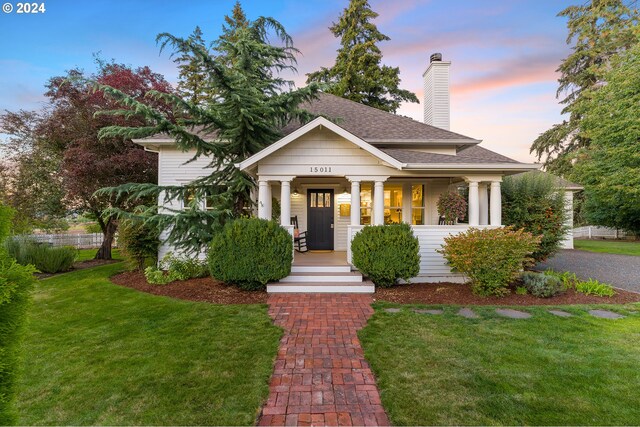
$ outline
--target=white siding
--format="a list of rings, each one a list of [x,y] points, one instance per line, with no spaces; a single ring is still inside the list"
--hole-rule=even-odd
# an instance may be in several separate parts
[[[449,83],[449,72],[450,62],[436,61],[431,63],[423,76],[424,90],[424,123],[443,129],[449,130],[450,124],[450,106]]]

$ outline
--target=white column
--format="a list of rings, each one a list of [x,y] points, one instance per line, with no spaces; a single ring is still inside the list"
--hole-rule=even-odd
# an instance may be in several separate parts
[[[361,225],[361,218],[360,203],[361,205],[360,196],[360,181],[353,180],[351,183],[351,213],[350,211],[351,218],[351,225]]]
[[[479,183],[479,225],[489,225],[489,208],[488,191],[488,187],[486,183]]]
[[[470,226],[479,226],[479,200],[478,181],[469,181],[468,184],[469,193],[468,198],[468,218]]]
[[[376,180],[374,186],[374,214],[374,218],[373,225],[384,225],[384,180]]]
[[[262,219],[271,219],[271,188],[269,182],[265,180],[258,180],[258,217]]]
[[[501,186],[500,181],[491,181],[490,204],[490,224],[493,226],[500,226],[502,221],[501,210]]]
[[[291,202],[290,185],[290,181],[282,180],[281,183],[281,201],[280,199],[281,207],[281,226],[289,226],[291,221]]]
[[[411,225],[412,221],[411,213],[412,207],[412,183],[403,183],[402,192],[402,221],[410,225]]]

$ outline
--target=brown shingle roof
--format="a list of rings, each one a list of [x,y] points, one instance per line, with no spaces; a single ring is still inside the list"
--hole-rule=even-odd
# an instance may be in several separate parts
[[[424,164],[445,163],[460,164],[479,163],[483,164],[504,163],[516,164],[521,162],[519,162],[479,146],[476,145],[472,146],[468,146],[458,150],[457,155],[450,155],[434,153],[430,153],[408,149],[397,149],[383,148],[381,150],[398,160],[404,163],[417,164]]]
[[[323,116],[333,121],[339,126],[363,140],[370,142],[392,142],[396,141],[419,142],[447,142],[459,144],[474,144],[480,142],[469,137],[422,123],[410,118],[393,114],[330,94],[320,93],[316,99],[302,105],[301,107],[314,114]],[[287,135],[303,125],[299,123],[292,123],[283,128],[283,133]]]

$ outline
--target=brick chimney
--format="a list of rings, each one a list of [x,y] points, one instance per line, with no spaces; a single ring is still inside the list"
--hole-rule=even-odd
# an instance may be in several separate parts
[[[449,70],[451,62],[442,61],[442,53],[435,53],[430,56],[430,63],[427,69],[423,74],[424,88],[424,123],[447,130],[450,128],[450,105],[449,82]]]

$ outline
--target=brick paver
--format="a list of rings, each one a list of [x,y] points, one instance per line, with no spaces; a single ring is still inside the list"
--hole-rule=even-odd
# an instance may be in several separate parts
[[[374,377],[366,361],[356,332],[365,325],[373,310],[370,305],[372,300],[370,295],[344,294],[275,294],[269,296],[269,312],[275,323],[286,330],[282,339],[270,384],[270,395],[262,411],[258,425],[372,425],[390,425],[387,416],[382,406]]]

